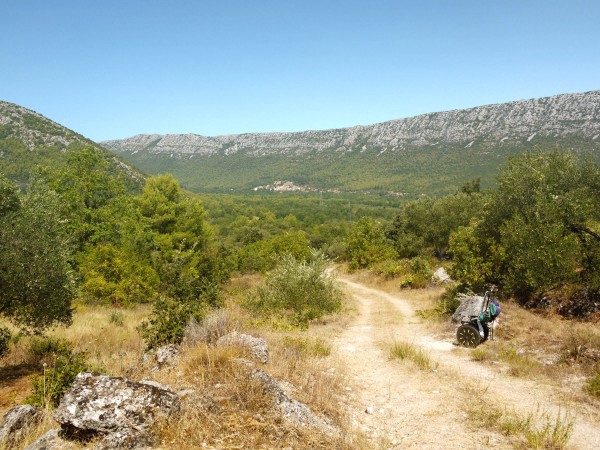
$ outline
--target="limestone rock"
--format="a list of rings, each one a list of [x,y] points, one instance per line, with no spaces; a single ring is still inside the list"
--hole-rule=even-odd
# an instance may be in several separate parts
[[[77,375],[74,384],[64,397],[54,414],[54,418],[60,423],[66,435],[83,439],[128,430],[134,430],[138,432],[147,432],[158,417],[166,417],[179,409],[180,402],[178,396],[173,392],[151,385],[133,382],[122,378],[112,377],[91,372],[85,372]]]
[[[274,400],[275,407],[280,411],[284,418],[300,426],[305,426],[318,428],[333,434],[337,431],[330,425],[320,418],[306,405],[290,397],[276,380],[269,374],[257,368],[255,368],[250,371],[250,376],[261,384],[264,389],[266,394]]]
[[[68,441],[63,440],[60,436],[60,430],[56,429],[48,431],[32,444],[25,448],[25,450],[68,450],[76,448],[75,444]]]
[[[134,450],[150,449],[154,448],[156,444],[155,440],[151,434],[145,431],[137,431],[128,429],[124,429],[105,435],[103,439],[94,447],[94,450],[108,450],[121,449]]]
[[[151,367],[151,371],[154,372],[166,367],[170,367],[174,365],[178,359],[179,355],[179,346],[175,344],[167,344],[155,349],[151,350],[144,353],[141,360],[144,365]]]
[[[157,349],[155,355],[157,363],[161,366],[165,364],[169,364],[173,363],[176,359],[179,353],[179,347],[174,344],[168,344],[163,346],[162,346]]]
[[[459,323],[463,320],[469,320],[470,316],[475,316],[479,315],[482,311],[484,303],[484,299],[482,296],[472,295],[458,294],[458,298],[462,301],[452,316],[452,322]]]
[[[243,153],[256,157],[275,155],[299,156],[313,152],[330,154],[368,151],[380,153],[386,151],[402,153],[406,148],[415,148],[441,145],[455,145],[468,148],[476,142],[489,150],[524,142],[534,142],[546,138],[577,136],[593,140],[600,137],[600,90],[582,93],[564,94],[550,97],[538,98],[452,111],[436,112],[364,126],[285,133],[249,133],[208,137],[195,134],[139,135],[125,139],[104,141],[100,144],[119,155],[145,154],[162,154],[177,158],[185,158],[218,155],[230,156]]]
[[[444,267],[439,267],[434,273],[432,277],[432,281],[436,283],[441,283],[446,284],[451,282],[452,281],[448,273],[447,272]]]
[[[4,416],[0,428],[0,446],[4,445],[5,446],[10,447],[19,441],[24,435],[29,427],[38,423],[41,418],[42,414],[41,410],[30,405],[20,405],[10,409]]]
[[[239,333],[234,331],[218,339],[216,344],[218,347],[227,346],[239,346],[248,350],[250,356],[254,359],[264,364],[266,364],[269,360],[269,356],[268,345],[264,339],[245,334]]]

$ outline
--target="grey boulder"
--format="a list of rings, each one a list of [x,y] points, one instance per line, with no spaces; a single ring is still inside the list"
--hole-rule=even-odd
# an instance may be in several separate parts
[[[459,323],[464,320],[464,321],[468,321],[471,316],[475,316],[479,315],[482,311],[484,303],[484,299],[482,296],[462,294],[458,294],[457,298],[459,299],[461,303],[452,316],[452,322]]]
[[[218,339],[216,343],[217,347],[237,346],[246,349],[249,357],[265,364],[269,361],[269,355],[268,344],[264,339],[246,334],[239,333],[234,331]]]
[[[114,445],[114,448],[136,448],[129,446],[132,441],[130,435],[144,436],[159,417],[166,417],[179,410],[180,402],[176,394],[168,390],[152,385],[139,383],[124,379],[91,372],[77,374],[74,384],[64,397],[54,414],[54,418],[60,423],[65,435],[71,438],[86,439],[118,433],[123,435],[124,446]],[[115,442],[119,441],[118,436],[114,436]]]
[[[0,429],[0,446],[10,447],[16,444],[25,434],[28,428],[38,423],[42,415],[42,411],[38,408],[28,405],[20,405],[12,408],[4,415]]]

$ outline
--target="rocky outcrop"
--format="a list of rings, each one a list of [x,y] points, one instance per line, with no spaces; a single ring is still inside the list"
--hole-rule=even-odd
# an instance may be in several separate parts
[[[247,355],[253,359],[265,364],[269,361],[269,354],[268,345],[264,339],[241,333],[234,331],[218,339],[216,343],[216,347],[225,347],[229,346],[240,347],[247,351]]]
[[[38,423],[41,418],[42,414],[41,410],[30,405],[20,405],[10,409],[4,416],[0,428],[0,447],[11,447],[21,440],[21,439],[30,427]]]
[[[121,378],[89,372],[79,374],[70,390],[66,393],[54,414],[54,418],[59,422],[66,437],[86,440],[99,436],[103,438],[98,448],[138,448],[131,445],[149,446],[152,440],[151,427],[158,418],[165,418],[179,410],[180,402],[177,394],[152,384],[138,383]]]
[[[387,151],[401,151],[405,148],[442,145],[459,145],[466,148],[482,142],[497,146],[509,146],[517,142],[535,142],[546,137],[571,136],[595,139],[600,138],[600,90],[583,93],[569,94],[483,106],[467,109],[432,113],[365,126],[318,131],[309,131],[289,133],[252,133],[209,137],[193,134],[169,135],[140,135],[121,140],[103,141],[102,145],[117,153],[136,153],[163,154],[178,157],[225,155],[243,153],[257,157],[276,154],[300,155],[312,152],[329,152],[374,151],[380,153]]]
[[[93,142],[31,110],[5,101],[0,101],[0,127],[2,127],[7,131],[19,137],[20,139],[29,150],[33,150],[37,147],[43,146],[46,147],[56,145],[61,147],[65,147],[73,143],[81,143],[91,145],[95,145]]]

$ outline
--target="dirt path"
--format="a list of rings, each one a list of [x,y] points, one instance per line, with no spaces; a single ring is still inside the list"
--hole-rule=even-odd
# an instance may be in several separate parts
[[[553,417],[566,410],[557,392],[550,387],[497,372],[471,360],[470,350],[457,347],[448,340],[436,340],[408,302],[382,291],[367,287],[342,277],[337,278],[355,299],[360,314],[354,323],[334,339],[334,348],[348,376],[347,405],[353,423],[364,431],[375,448],[443,448],[447,449],[512,448],[515,444],[502,434],[478,427],[466,414],[465,405],[471,394],[485,392],[486,402],[526,417],[529,413],[545,413]],[[600,448],[600,425],[572,406],[569,411],[576,425],[567,448],[580,449]],[[421,370],[411,363],[390,360],[386,351],[394,340],[410,342],[423,348],[438,366],[434,371]]]

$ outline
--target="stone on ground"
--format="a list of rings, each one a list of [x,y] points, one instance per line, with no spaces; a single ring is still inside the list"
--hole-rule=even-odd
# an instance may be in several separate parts
[[[264,364],[266,364],[269,360],[269,354],[268,345],[264,339],[241,333],[234,331],[218,339],[216,343],[217,347],[238,346],[247,349],[250,357]]]

